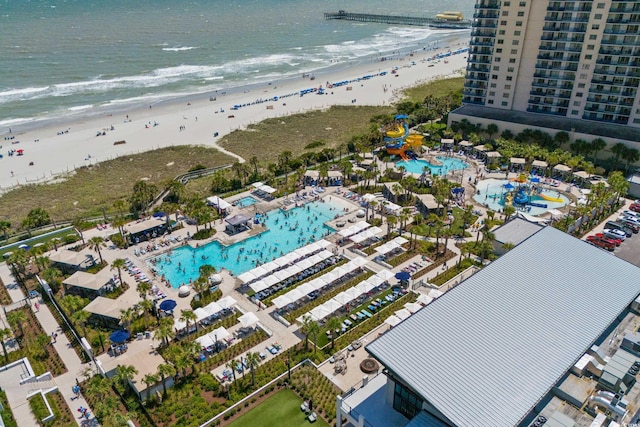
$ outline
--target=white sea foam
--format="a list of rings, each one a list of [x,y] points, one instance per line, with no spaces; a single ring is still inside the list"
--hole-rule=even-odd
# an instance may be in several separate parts
[[[93,106],[93,104],[86,104],[88,105],[84,105],[71,107],[68,108],[68,111],[80,111],[92,108]]]
[[[169,51],[173,52],[186,51],[196,49],[198,49],[198,47],[188,46],[184,46],[186,47],[178,47],[166,48],[162,48],[163,51]]]

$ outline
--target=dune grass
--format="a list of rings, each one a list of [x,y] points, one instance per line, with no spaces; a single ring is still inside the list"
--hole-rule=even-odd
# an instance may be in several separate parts
[[[20,187],[3,195],[0,199],[0,217],[12,223],[14,229],[17,229],[30,210],[37,207],[41,207],[48,211],[51,217],[57,221],[70,220],[80,216],[87,217],[99,217],[104,207],[108,212],[114,211],[113,204],[115,200],[128,197],[131,193],[135,182],[142,179],[157,185],[186,172],[197,165],[212,167],[231,163],[236,160],[214,149],[200,146],[175,146],[117,158],[89,167],[80,168],[66,180],[49,184],[38,184]]]
[[[278,118],[268,119],[250,126],[246,130],[236,131],[223,138],[220,145],[248,160],[253,156],[257,156],[261,163],[276,162],[279,154],[288,150],[296,157],[306,151],[318,152],[326,148],[335,148],[350,141],[352,136],[368,133],[370,126],[370,120],[373,116],[381,114],[392,114],[396,110],[392,107],[384,107],[364,106],[360,107],[342,106],[335,106],[325,110],[320,110]],[[306,150],[305,146],[319,140],[325,144]]]
[[[292,390],[284,389],[274,395],[230,424],[229,427],[277,426],[284,427],[307,427],[311,425],[322,427],[328,425],[322,418],[318,418],[316,422],[311,424],[305,418],[305,414],[299,409],[303,401]]]
[[[462,90],[464,82],[464,77],[456,77],[452,78],[431,81],[405,90],[403,94],[406,99],[415,102],[423,102],[427,95],[431,95],[436,98],[443,97],[455,92],[459,92]]]

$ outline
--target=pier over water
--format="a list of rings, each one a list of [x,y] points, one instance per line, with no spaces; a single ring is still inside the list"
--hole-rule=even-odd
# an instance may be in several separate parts
[[[465,20],[456,21],[433,18],[405,16],[356,13],[351,13],[342,10],[336,13],[324,13],[325,20],[340,20],[381,23],[399,25],[427,26],[428,27],[450,29],[465,29],[471,27],[471,21]]]

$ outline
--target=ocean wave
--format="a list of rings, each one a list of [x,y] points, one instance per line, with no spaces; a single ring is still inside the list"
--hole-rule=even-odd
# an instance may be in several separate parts
[[[186,47],[178,47],[166,48],[162,48],[163,51],[169,51],[173,52],[186,51],[196,49],[198,49],[198,47],[188,46],[184,46]]]
[[[93,104],[89,104],[85,105],[81,105],[79,106],[70,107],[66,110],[70,111],[80,111],[92,108],[93,106]]]
[[[372,52],[385,53],[404,48],[409,44],[417,44],[422,41],[427,40],[435,31],[425,28],[389,27],[384,31],[363,39],[355,41],[351,40],[343,42],[339,44],[329,44],[324,46],[324,51],[335,60],[342,60],[370,56]]]

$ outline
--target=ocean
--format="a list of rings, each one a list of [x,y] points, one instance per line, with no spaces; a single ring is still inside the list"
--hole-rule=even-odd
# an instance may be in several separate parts
[[[442,30],[371,23],[324,20],[323,13],[344,9],[351,12],[374,13],[431,17],[444,10],[461,11],[468,20],[473,12],[474,0],[442,0],[435,2],[363,0],[343,1],[280,0],[192,1],[160,0],[112,0],[108,2],[92,0],[0,0],[0,133],[5,133],[8,127],[32,126],[53,119],[98,115],[111,111],[121,111],[197,93],[231,90],[254,84],[274,81],[332,70],[416,50],[445,47],[448,40],[461,35],[460,31]]]

